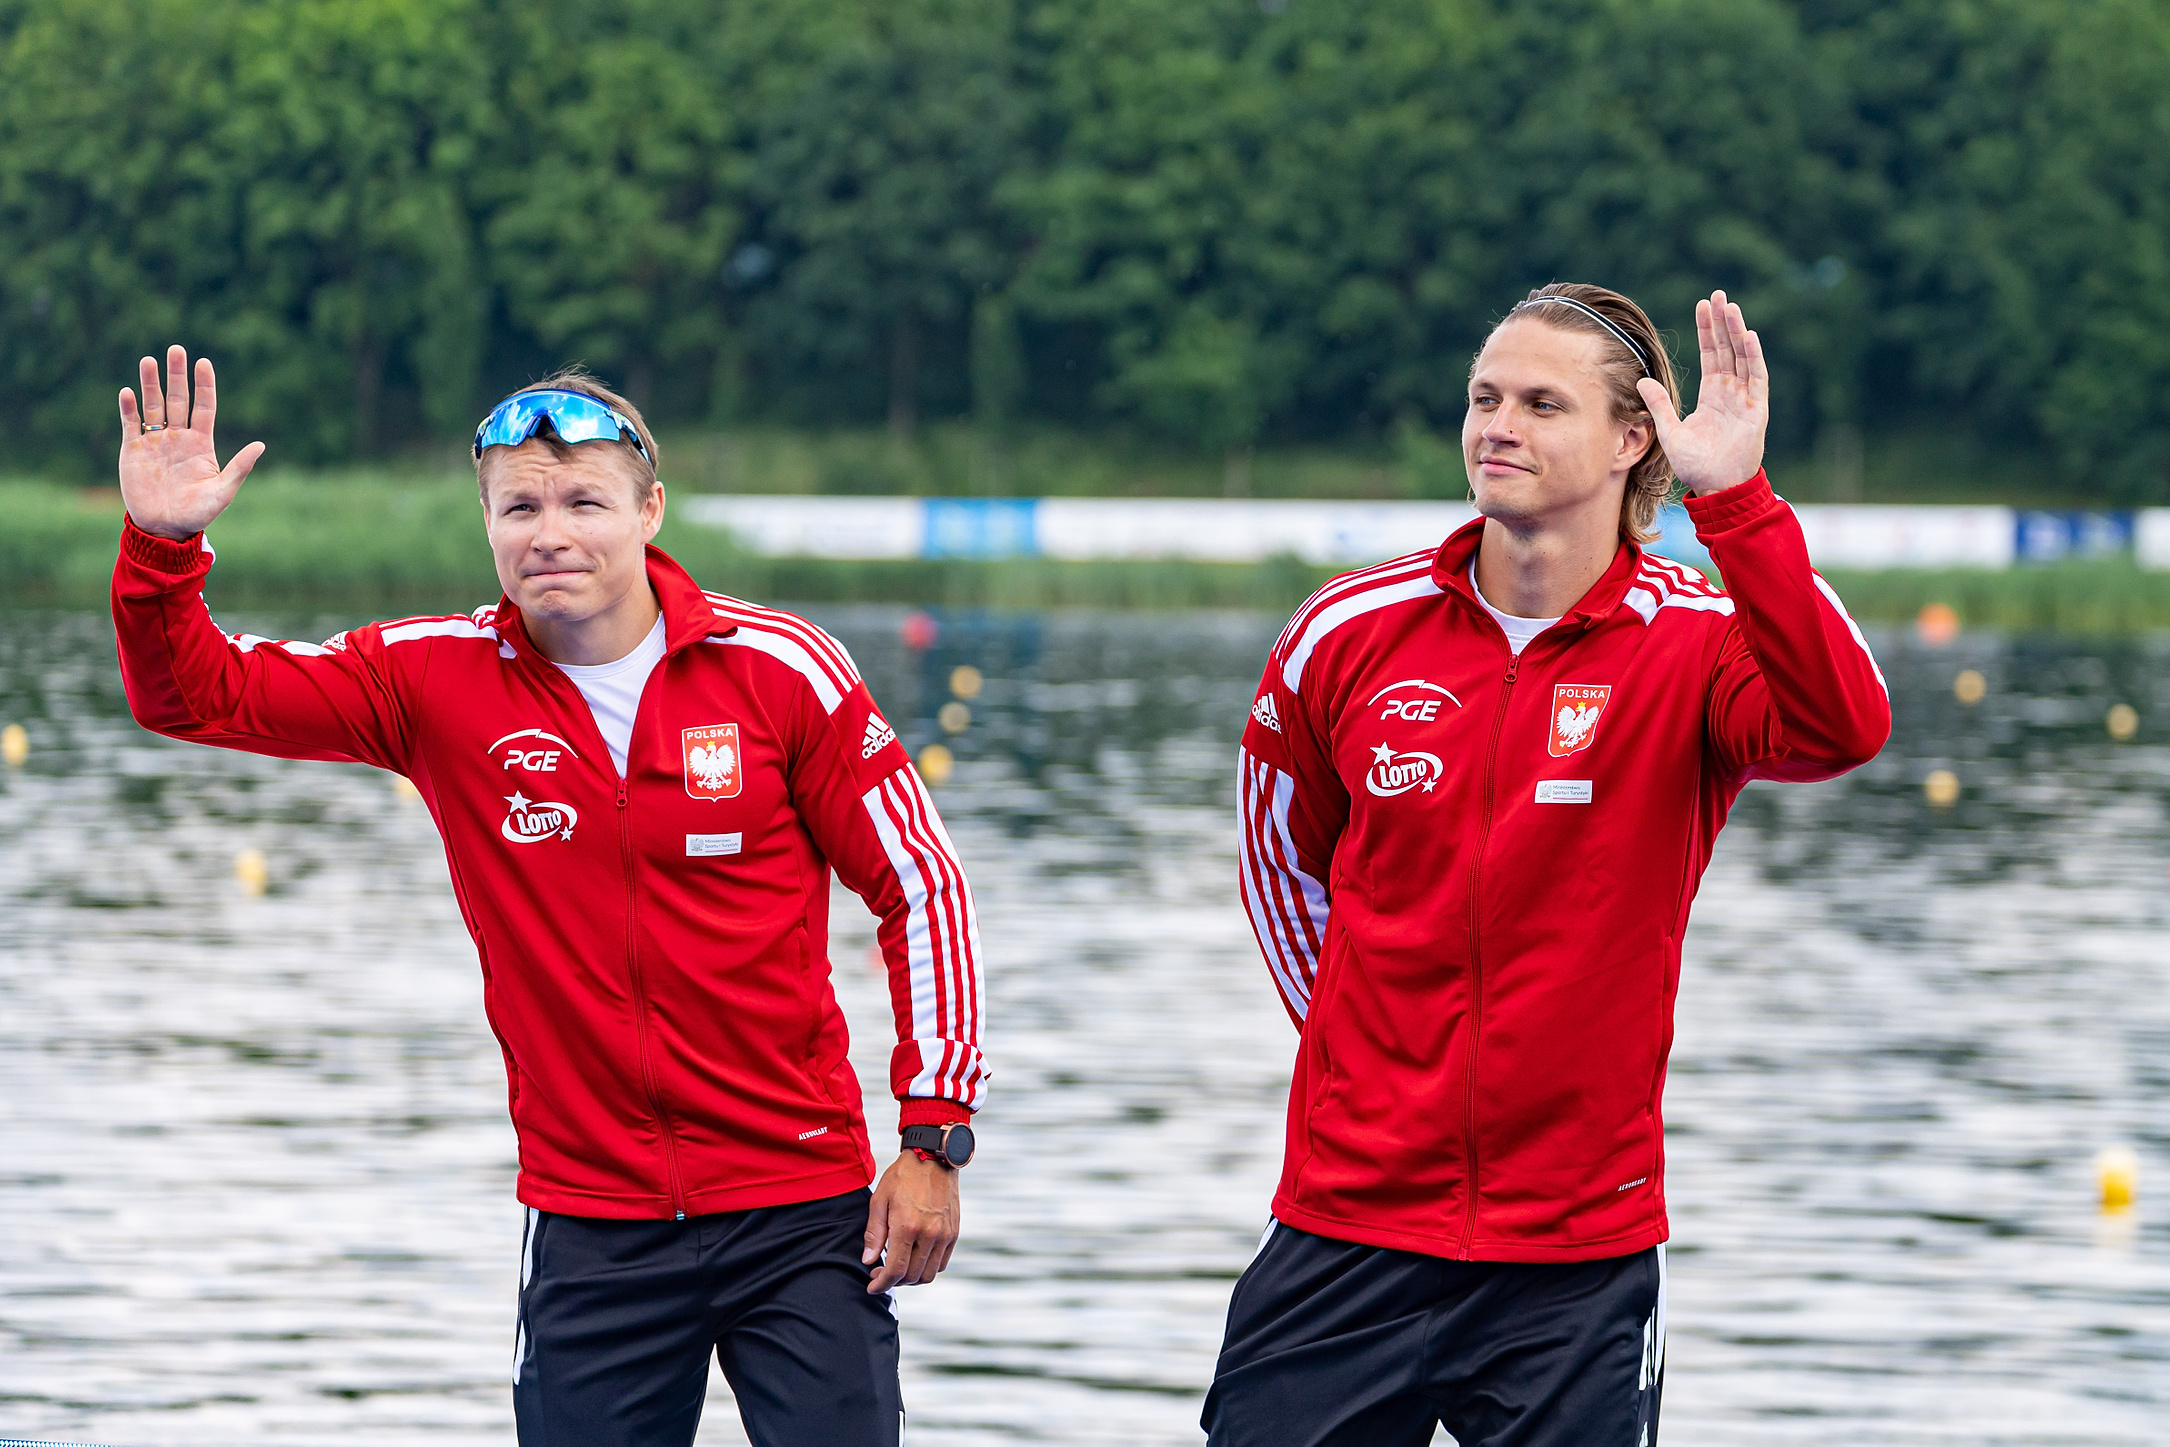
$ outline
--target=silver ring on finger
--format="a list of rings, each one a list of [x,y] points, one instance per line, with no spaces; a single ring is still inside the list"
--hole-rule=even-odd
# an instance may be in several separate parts
[[[146,433],[161,431],[166,430],[166,424],[160,423],[144,423],[141,430]]]

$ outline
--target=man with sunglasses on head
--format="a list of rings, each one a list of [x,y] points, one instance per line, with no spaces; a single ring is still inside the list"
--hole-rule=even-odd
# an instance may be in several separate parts
[[[757,1447],[898,1443],[903,1430],[892,1288],[931,1281],[949,1262],[959,1230],[959,1182],[987,1075],[978,1044],[982,987],[972,895],[932,801],[841,644],[798,617],[705,591],[652,543],[665,511],[654,440],[634,407],[581,372],[562,373],[506,398],[478,428],[473,450],[486,530],[505,596],[471,614],[367,624],[317,645],[221,633],[200,596],[213,555],[204,537],[265,449],[253,442],[221,469],[214,454],[215,373],[177,347],[140,363],[141,400],[122,390],[120,480],[127,512],[112,596],[124,683],[137,721],[172,738],[289,758],[365,762],[409,777],[441,830],[461,911],[482,959],[487,1016],[505,1054],[526,1219],[512,1380],[524,1447],[683,1447],[694,1439],[714,1350]],[[899,1039],[890,1063],[903,1149],[870,1193],[875,1164],[827,961],[831,869],[877,914]]]

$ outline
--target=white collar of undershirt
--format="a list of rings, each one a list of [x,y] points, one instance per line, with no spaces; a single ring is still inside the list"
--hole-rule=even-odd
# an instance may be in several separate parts
[[[657,619],[642,640],[627,654],[617,660],[595,665],[576,665],[561,663],[555,665],[577,681],[604,681],[638,669],[644,673],[663,657],[666,650],[665,622],[659,611]]]
[[[1511,652],[1518,656],[1530,641],[1559,622],[1561,617],[1534,619],[1504,613],[1486,599],[1477,583],[1474,559],[1469,568],[1468,576],[1472,591],[1479,603],[1501,628],[1508,638]]]

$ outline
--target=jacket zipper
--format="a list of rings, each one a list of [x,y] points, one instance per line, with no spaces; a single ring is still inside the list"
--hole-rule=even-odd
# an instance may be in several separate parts
[[[1493,820],[1497,753],[1510,698],[1518,674],[1520,654],[1511,654],[1491,731],[1483,776],[1480,827],[1470,869],[1470,953],[1471,1029],[1465,1084],[1465,1221],[1460,1257],[1469,1260],[1473,1245],[1481,1161],[1478,1148],[1476,1095],[1483,1020],[1483,980],[1481,930],[1481,885],[1483,857]]]
[[[636,1034],[637,1056],[644,1086],[663,1134],[669,1189],[676,1220],[686,1218],[685,1200],[675,1140],[675,1127],[654,1074],[649,1051],[649,1007],[641,971],[638,943],[636,870],[630,818],[627,778],[621,776],[616,798],[622,858],[626,882],[627,929],[626,946],[628,967],[636,1008]]]

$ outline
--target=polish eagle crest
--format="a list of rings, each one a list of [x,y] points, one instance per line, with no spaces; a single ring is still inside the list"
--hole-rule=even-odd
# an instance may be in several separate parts
[[[1554,757],[1562,757],[1588,747],[1592,742],[1600,720],[1609,702],[1611,686],[1564,684],[1554,686],[1547,751]]]

